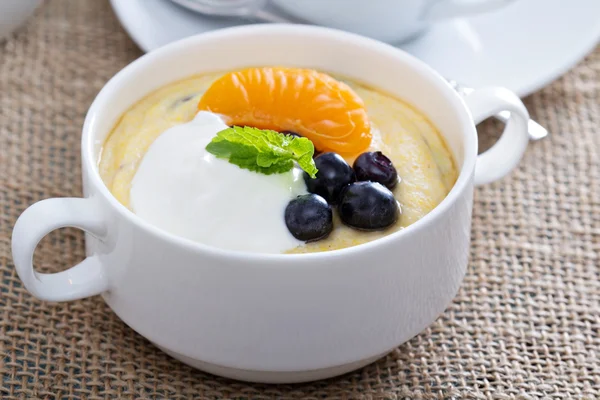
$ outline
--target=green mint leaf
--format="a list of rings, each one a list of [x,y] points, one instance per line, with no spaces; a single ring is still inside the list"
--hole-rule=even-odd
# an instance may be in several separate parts
[[[249,127],[236,127],[225,129],[219,132],[206,147],[207,151],[219,158],[226,159],[231,163],[245,169],[265,174],[283,173],[292,169],[295,162],[314,179],[318,171],[313,160],[314,146],[310,139],[294,137],[269,130],[265,130]]]

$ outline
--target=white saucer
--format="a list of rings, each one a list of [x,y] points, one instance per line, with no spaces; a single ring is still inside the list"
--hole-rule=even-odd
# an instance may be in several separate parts
[[[456,20],[435,25],[428,33],[416,40],[400,47],[426,62],[445,76],[473,87],[492,85],[505,86],[523,96],[530,94],[563,74],[593,49],[600,39],[600,0],[520,0],[499,11],[471,18]],[[239,20],[210,18],[202,16],[175,5],[169,0],[111,0],[112,6],[125,29],[142,50],[149,51],[173,41],[198,33],[241,24]]]

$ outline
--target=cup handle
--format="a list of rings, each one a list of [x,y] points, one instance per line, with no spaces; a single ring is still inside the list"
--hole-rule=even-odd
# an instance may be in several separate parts
[[[478,124],[484,120],[502,111],[510,111],[510,116],[502,135],[492,147],[478,156],[475,171],[474,182],[477,186],[489,183],[500,179],[506,175],[518,165],[525,151],[529,141],[528,130],[529,115],[527,109],[517,95],[508,89],[497,87],[489,87],[474,90],[472,93],[462,96],[472,116],[474,123]]]
[[[469,0],[443,0],[433,3],[425,14],[425,18],[429,20],[438,20],[452,18],[489,11],[502,7],[514,1],[515,0],[481,0],[477,1]]]
[[[16,270],[26,289],[39,299],[51,301],[68,301],[100,294],[108,289],[108,280],[103,267],[99,260],[98,256],[91,256],[65,271],[52,274],[46,274],[35,272],[33,265],[33,254],[38,244],[43,237],[52,231],[64,227],[76,227],[98,237],[103,237],[106,233],[105,223],[100,217],[97,209],[90,199],[78,198],[52,198],[37,202],[25,210],[18,219],[14,227],[12,237],[12,254]]]

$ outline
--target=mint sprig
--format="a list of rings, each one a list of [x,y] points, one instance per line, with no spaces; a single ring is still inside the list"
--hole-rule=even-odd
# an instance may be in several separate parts
[[[283,134],[270,130],[263,130],[255,128],[234,126],[220,131],[206,147],[207,151],[219,158],[226,159],[231,163],[243,168],[268,175],[286,172],[292,169],[295,162],[314,179],[318,171],[313,160],[314,146],[310,139]]]

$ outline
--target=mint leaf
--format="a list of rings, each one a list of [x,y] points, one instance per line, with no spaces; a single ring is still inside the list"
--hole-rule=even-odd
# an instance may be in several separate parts
[[[314,179],[318,171],[313,160],[314,146],[310,139],[294,137],[269,130],[265,130],[249,127],[236,127],[225,129],[219,132],[206,147],[207,151],[219,158],[226,159],[231,163],[249,170],[265,174],[283,173],[292,169],[295,162]]]

